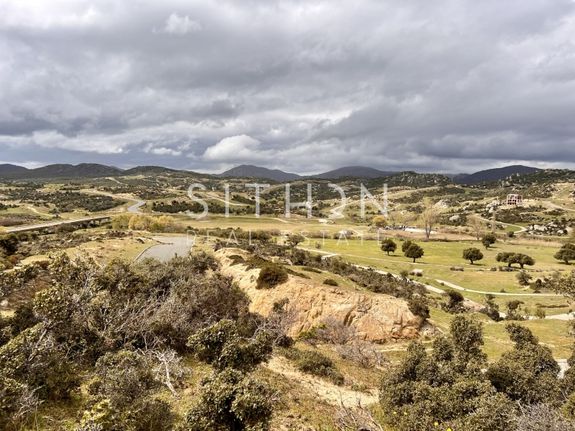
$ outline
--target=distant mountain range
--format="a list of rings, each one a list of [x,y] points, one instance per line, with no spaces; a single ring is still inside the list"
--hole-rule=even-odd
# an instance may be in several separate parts
[[[518,175],[524,175],[533,173],[538,171],[541,169],[520,165],[511,165],[506,167],[490,169],[481,171],[471,174],[460,174],[453,177],[453,181],[460,184],[466,184],[471,185],[502,180],[511,176]]]
[[[299,175],[290,173],[275,169],[276,170],[250,165],[239,165],[218,175],[222,177],[247,178],[256,178],[267,179],[279,182],[296,180],[303,178]]]
[[[208,175],[185,171],[180,171],[159,166],[141,166],[125,170],[111,166],[89,163],[77,164],[79,165],[63,164],[55,164],[33,169],[11,164],[0,164],[0,178],[11,179],[40,179],[63,178],[93,178],[115,176],[168,174],[180,172],[197,175]],[[239,165],[218,175],[221,177],[234,178],[253,178],[270,180],[280,182],[308,179],[330,179],[357,178],[374,179],[395,176],[401,172],[384,171],[369,167],[359,166],[349,166],[310,176],[304,176],[275,169],[271,169],[250,165]],[[514,176],[531,174],[541,170],[536,168],[520,165],[513,165],[500,168],[485,170],[469,174],[461,174],[448,176],[456,183],[472,185],[502,180]]]
[[[399,171],[384,171],[369,167],[361,166],[352,166],[344,167],[318,174],[305,177],[292,173],[288,173],[277,169],[273,170],[261,167],[250,165],[241,165],[219,174],[224,177],[249,178],[256,178],[273,180],[279,182],[310,178],[311,179],[326,179],[359,178],[373,179],[393,176],[399,174]],[[534,173],[541,169],[520,165],[513,165],[505,167],[479,171],[472,174],[458,174],[449,176],[455,183],[462,184],[477,184],[502,180],[514,175],[524,175]]]
[[[218,176],[224,177],[247,178],[255,178],[268,179],[280,182],[285,181],[290,181],[307,178],[318,179],[330,179],[353,178],[377,178],[389,176],[397,172],[386,172],[374,168],[361,166],[354,166],[344,167],[315,175],[308,176],[304,176],[275,169],[271,169],[250,165],[240,165],[222,173]]]
[[[13,179],[40,179],[63,178],[92,178],[127,175],[156,174],[160,173],[177,172],[176,170],[157,166],[142,166],[124,170],[111,166],[89,163],[83,163],[78,165],[64,164],[54,164],[32,169],[10,164],[0,164],[0,178]]]
[[[374,168],[361,166],[349,166],[340,168],[323,173],[311,176],[312,178],[323,179],[330,179],[353,178],[378,178],[390,176],[395,174],[399,172],[383,171]]]

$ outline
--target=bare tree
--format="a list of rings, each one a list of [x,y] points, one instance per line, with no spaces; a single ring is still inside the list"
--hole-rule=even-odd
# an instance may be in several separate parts
[[[421,221],[423,222],[426,239],[430,240],[429,239],[434,225],[438,222],[439,216],[439,209],[434,205],[432,201],[426,199],[425,203],[425,207],[421,215]]]
[[[485,233],[485,223],[478,217],[471,217],[468,222],[469,228],[470,226],[473,231],[475,236],[478,241],[482,238]]]
[[[37,389],[30,389],[26,384],[22,390],[17,401],[18,409],[12,416],[12,420],[16,423],[24,420],[29,417],[36,412],[40,404],[39,400],[36,393]]]
[[[323,319],[317,331],[317,338],[322,341],[333,344],[345,344],[354,340],[357,336],[355,328],[349,325],[347,325],[342,321],[330,316]]]
[[[572,431],[575,427],[575,423],[572,421],[565,418],[560,412],[546,404],[535,404],[537,405],[526,406],[520,405],[520,413],[517,417],[517,429],[523,431]]]
[[[371,343],[363,340],[355,340],[350,343],[335,347],[337,351],[342,358],[354,362],[364,368],[379,367],[383,366],[388,362],[384,355]]]
[[[357,406],[352,408],[345,406],[343,401],[339,410],[336,415],[335,424],[337,431],[384,431],[384,428],[376,422],[371,413],[358,401]]]
[[[272,341],[274,345],[282,344],[282,341],[286,339],[291,329],[295,324],[297,317],[297,312],[294,307],[289,307],[289,298],[283,298],[283,299],[275,303],[271,312],[267,317],[260,322],[254,336],[261,332],[266,332],[272,336]]]
[[[174,397],[178,398],[179,396],[174,387],[174,383],[179,381],[185,376],[185,369],[182,365],[180,356],[173,350],[169,349],[168,350],[158,351],[151,351],[147,352],[155,361],[157,364],[153,369],[155,379],[165,385],[170,391]]]

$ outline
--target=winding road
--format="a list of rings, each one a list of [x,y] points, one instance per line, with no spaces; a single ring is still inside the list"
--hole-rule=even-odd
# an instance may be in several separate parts
[[[166,262],[177,256],[187,256],[194,244],[194,240],[193,237],[183,236],[163,237],[157,236],[159,237],[153,237],[154,240],[160,243],[160,244],[153,245],[142,252],[135,260],[140,261],[147,258],[153,258],[161,261]]]

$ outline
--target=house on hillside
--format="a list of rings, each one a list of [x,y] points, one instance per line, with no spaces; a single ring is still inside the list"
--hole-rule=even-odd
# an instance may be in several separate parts
[[[508,194],[505,201],[506,205],[517,206],[522,206],[523,202],[522,195],[516,194]]]

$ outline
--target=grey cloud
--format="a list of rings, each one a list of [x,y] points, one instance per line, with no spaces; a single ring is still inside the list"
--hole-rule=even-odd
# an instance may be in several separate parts
[[[45,163],[66,160],[107,162],[121,166],[149,163],[211,172],[240,160],[305,173],[352,164],[364,164],[385,169],[436,170],[458,172],[519,161],[544,166],[571,166],[575,161],[575,122],[575,42],[572,31],[575,20],[575,3],[569,0],[447,1],[439,3],[420,0],[405,2],[373,0],[358,2],[318,0],[289,0],[120,2],[111,0],[67,2],[24,2],[5,0],[0,6],[0,157],[3,161]],[[240,135],[260,143],[247,152],[220,145]]]

